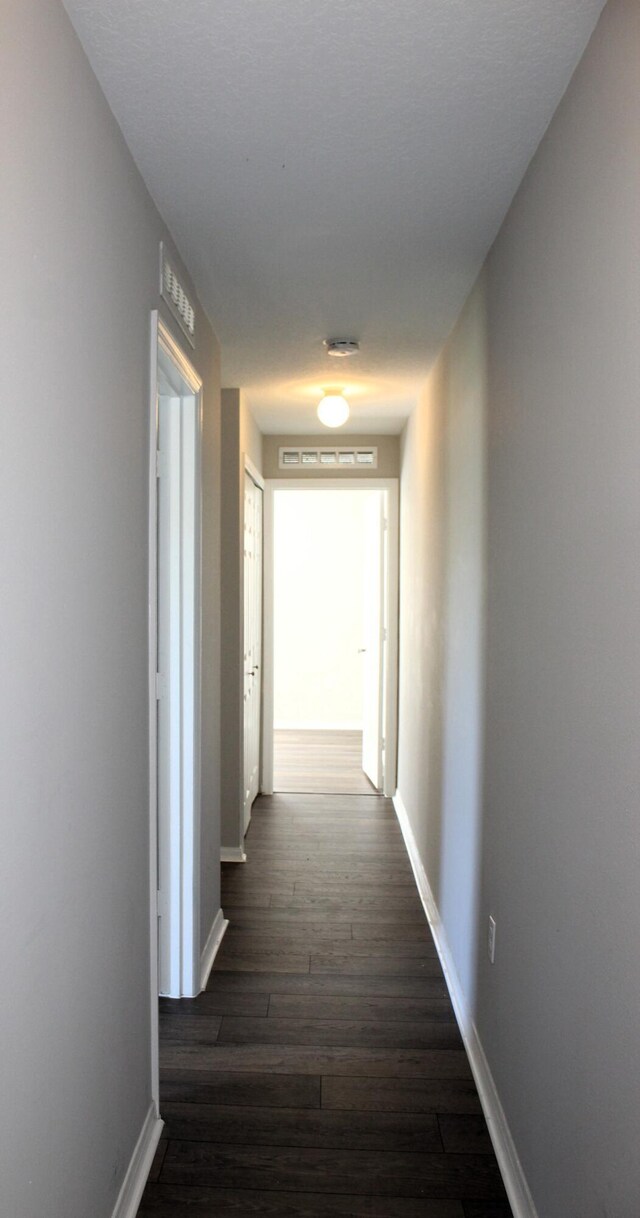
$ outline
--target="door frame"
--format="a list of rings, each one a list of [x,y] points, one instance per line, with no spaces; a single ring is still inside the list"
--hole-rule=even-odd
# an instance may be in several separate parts
[[[399,484],[397,478],[312,478],[265,479],[263,563],[263,651],[261,791],[265,794],[273,794],[274,747],[273,742],[274,720],[274,496],[276,491],[287,490],[326,491],[345,490],[362,492],[384,489],[387,494],[387,527],[388,545],[385,601],[388,638],[385,656],[386,701],[383,727],[385,743],[385,765],[383,794],[390,799],[396,794],[397,774],[399,566]]]
[[[262,585],[263,601],[264,606],[264,543],[265,521],[265,480],[247,453],[242,453],[243,476],[240,499],[242,504],[241,535],[242,552],[240,606],[241,618],[240,647],[241,671],[240,675],[241,687],[241,736],[242,740],[240,810],[240,840],[242,853],[244,854],[244,840],[248,827],[245,805],[245,732],[244,709],[244,647],[246,623],[245,618],[245,573],[244,550],[245,510],[245,486],[244,479],[247,475],[262,494],[262,565],[259,576]],[[260,718],[260,726],[258,734],[258,745],[260,753],[258,768],[258,789],[261,790],[263,726],[262,724],[264,673],[261,671],[259,704]],[[262,645],[261,650],[263,654],[264,648],[264,607],[261,617]],[[262,654],[261,663],[264,669],[264,658]]]
[[[181,853],[181,870],[187,864],[189,884],[182,884],[181,919],[188,931],[188,951],[184,953],[184,936],[181,942],[183,987],[197,994],[200,990],[200,723],[201,680],[202,472],[203,381],[157,310],[151,310],[150,357],[148,591],[149,829],[150,939],[151,1065],[152,1097],[157,1111],[159,1104],[158,956],[158,849],[157,810],[158,788],[157,773],[158,753],[157,730],[158,562],[157,530],[158,526],[158,362],[161,350],[173,361],[196,400],[196,452],[194,486],[196,518],[195,556],[197,565],[197,585],[194,622],[194,806],[188,829],[188,841]]]

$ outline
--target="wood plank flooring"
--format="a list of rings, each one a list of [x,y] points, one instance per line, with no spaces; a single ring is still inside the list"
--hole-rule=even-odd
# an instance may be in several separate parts
[[[274,732],[274,789],[279,792],[363,794],[371,795],[375,793],[375,789],[362,770],[362,733],[357,731],[289,730],[279,729]]]
[[[166,1127],[139,1212],[141,1218],[330,1218],[510,1218],[511,1214],[441,970],[390,802],[376,796],[282,795],[257,800],[247,840],[248,863],[223,867],[223,907],[230,924],[205,993],[194,1001],[161,1000],[161,1108]]]

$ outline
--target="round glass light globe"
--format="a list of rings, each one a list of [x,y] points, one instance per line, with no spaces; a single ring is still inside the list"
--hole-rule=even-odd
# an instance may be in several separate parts
[[[345,397],[340,394],[326,394],[321,400],[317,409],[317,413],[320,420],[325,426],[332,428],[340,427],[347,421],[350,412],[348,403]]]

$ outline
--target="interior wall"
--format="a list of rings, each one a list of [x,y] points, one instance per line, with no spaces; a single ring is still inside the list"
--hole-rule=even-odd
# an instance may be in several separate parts
[[[401,680],[399,785],[442,916],[443,928],[540,1218],[597,1218],[635,1214],[640,1187],[635,1133],[640,1124],[640,1077],[634,1068],[640,1004],[637,793],[640,777],[637,694],[640,678],[639,454],[640,308],[638,199],[640,195],[640,10],[634,0],[611,0],[506,219],[480,280],[404,438],[402,488]],[[431,736],[440,741],[441,785],[428,779],[439,763],[419,756]],[[496,963],[490,966],[485,948],[488,913],[497,919]],[[466,723],[463,676],[483,714]],[[436,615],[441,611],[442,679],[438,678]]]
[[[201,652],[202,656],[201,749],[201,799],[200,922],[201,956],[204,952],[208,938],[220,908],[221,768],[221,484],[221,364],[219,343],[206,315],[197,305],[201,337],[190,356],[203,377],[202,494],[202,591]]]
[[[640,569],[640,415],[640,223],[640,8],[634,0],[611,0],[521,191],[490,259],[488,289],[490,383],[488,446],[488,598],[485,820],[480,923],[492,912],[497,917],[497,964],[492,970],[482,952],[479,974],[478,1023],[541,1215],[557,1218],[633,1214],[640,1198],[640,1169],[636,1136],[640,1123],[640,1072],[628,1067],[636,1055],[640,998],[638,868],[640,857],[637,793],[640,788],[640,733],[638,729]]]
[[[442,640],[443,606],[444,402],[443,366],[441,361],[433,372],[402,435],[400,498],[398,771],[398,791],[410,819],[420,854],[426,865],[435,899],[439,900],[442,784],[442,689],[443,651]]]
[[[471,1009],[475,1001],[477,961],[481,947],[478,913],[481,853],[485,569],[486,565],[485,480],[485,435],[487,404],[486,318],[484,281],[481,276],[468,301],[446,349],[442,381],[445,391],[443,535],[444,539],[443,592],[442,782],[439,905],[459,978]]]
[[[467,302],[456,327],[405,430],[402,449],[401,514],[400,647],[398,792],[407,812],[446,931],[461,982],[471,1006],[475,995],[478,946],[478,914],[482,805],[482,744],[485,556],[485,429],[487,384],[484,279],[480,278]]]
[[[362,669],[364,570],[364,505],[369,496],[358,491],[327,491],[289,490],[274,493],[274,727],[358,730],[362,729]]]
[[[231,391],[239,393],[239,417],[240,439],[240,453],[247,455],[259,473],[263,473],[263,436],[248,406],[245,398],[241,391]]]
[[[1,804],[5,817],[0,877],[5,999],[0,1010],[4,1099],[0,1113],[0,1211],[14,1218],[109,1218],[151,1102],[148,749],[148,509],[150,312],[158,306],[159,240],[169,240],[59,0],[23,0],[2,8],[0,51],[0,140],[3,164],[0,219],[5,307],[0,337],[5,395],[0,523],[2,555]],[[203,926],[219,902],[217,854],[210,845],[218,839],[219,675],[219,473],[218,348],[209,324],[198,307],[195,364],[204,380],[204,530],[203,851]]]
[[[242,822],[244,747],[243,742],[243,700],[244,682],[242,661],[244,634],[244,458],[247,454],[260,475],[263,467],[262,437],[240,388],[222,389],[222,660],[221,674],[224,712],[221,725],[222,756],[221,765],[222,794],[221,843],[223,848],[235,850],[242,847],[244,837]]]
[[[222,701],[225,710],[221,723],[221,844],[223,848],[239,848],[242,843],[240,820],[243,757],[242,744],[242,691],[239,659],[242,655],[242,599],[241,592],[242,548],[240,484],[240,391],[236,389],[222,389],[222,527],[221,548],[222,570],[222,638],[221,663]]]

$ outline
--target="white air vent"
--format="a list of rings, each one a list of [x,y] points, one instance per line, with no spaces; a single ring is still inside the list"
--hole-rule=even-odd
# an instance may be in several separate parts
[[[349,357],[359,352],[359,341],[352,339],[335,339],[330,339],[323,341],[328,355],[335,357],[342,358]]]
[[[279,469],[296,468],[306,470],[320,467],[347,472],[356,468],[366,467],[376,469],[378,464],[378,447],[364,448],[303,448],[281,447],[279,451]]]
[[[192,346],[195,347],[195,315],[194,308],[167,257],[165,253],[163,243],[160,243],[161,272],[160,293]]]

